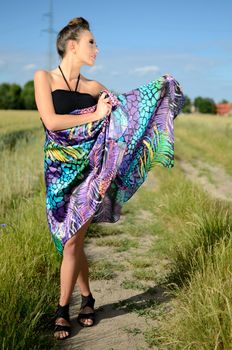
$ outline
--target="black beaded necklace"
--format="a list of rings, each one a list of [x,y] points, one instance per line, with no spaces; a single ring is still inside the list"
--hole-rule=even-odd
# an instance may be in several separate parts
[[[70,88],[70,85],[68,83],[68,81],[67,81],[61,68],[60,65],[58,66],[65,81],[70,91],[74,91]],[[78,85],[80,78],[80,72],[79,74],[76,85],[75,90],[74,90],[76,93]]]

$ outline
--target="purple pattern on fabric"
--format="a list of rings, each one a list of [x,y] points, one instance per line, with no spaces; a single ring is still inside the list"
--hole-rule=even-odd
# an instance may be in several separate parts
[[[46,129],[46,138],[44,147],[45,156],[46,207],[49,227],[58,252],[62,254],[64,245],[84,224],[93,215],[93,222],[116,222],[120,217],[121,209],[124,203],[133,195],[146,179],[149,170],[156,164],[171,168],[174,164],[174,144],[173,121],[180,111],[185,99],[179,84],[171,75],[166,75],[138,88],[117,96],[106,90],[110,97],[113,107],[110,116],[98,121],[59,131],[50,131]],[[70,114],[82,114],[92,112],[96,109],[96,106],[83,109],[75,110]]]

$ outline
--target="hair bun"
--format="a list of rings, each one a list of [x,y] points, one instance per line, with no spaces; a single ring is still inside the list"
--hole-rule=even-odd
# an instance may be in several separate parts
[[[57,50],[60,57],[63,58],[66,52],[66,44],[68,40],[72,40],[79,41],[80,37],[80,33],[85,30],[86,30],[90,31],[90,27],[88,21],[82,17],[76,17],[69,21],[67,25],[65,25],[64,29],[63,27],[57,35],[57,39],[56,44]]]
[[[86,20],[82,17],[78,17],[74,18],[68,22],[68,26],[75,26],[73,25],[78,26],[76,25],[84,26],[88,27],[89,25],[88,21]]]

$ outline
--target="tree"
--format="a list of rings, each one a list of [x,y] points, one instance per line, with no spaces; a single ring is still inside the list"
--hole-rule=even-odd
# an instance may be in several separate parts
[[[2,83],[1,85],[0,83],[0,109],[9,109],[10,99],[10,92],[9,94],[10,88],[10,84],[6,83]]]
[[[224,99],[220,101],[219,104],[229,104],[230,102],[228,100]]]
[[[196,107],[197,111],[201,113],[205,113],[216,114],[216,107],[215,103],[213,99],[209,98],[196,97],[194,100],[194,106]]]
[[[8,109],[22,109],[24,106],[21,96],[21,94],[22,88],[18,85],[14,83],[10,85],[9,92],[9,102]]]
[[[184,104],[182,108],[182,112],[185,113],[191,113],[191,102],[190,98],[186,95],[183,97],[185,97],[185,101]]]
[[[22,99],[24,104],[24,108],[27,109],[37,109],[35,101],[34,92],[34,82],[32,81],[28,81],[24,86],[22,91],[21,96]]]

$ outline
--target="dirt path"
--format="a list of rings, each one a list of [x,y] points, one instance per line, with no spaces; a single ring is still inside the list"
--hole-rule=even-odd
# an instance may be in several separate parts
[[[212,165],[205,163],[199,160],[196,161],[192,164],[181,159],[179,162],[181,168],[189,179],[194,182],[198,183],[208,192],[214,197],[220,199],[225,200],[232,201],[232,177],[227,174],[223,168],[217,165],[212,166]]]
[[[145,332],[153,326],[157,326],[157,321],[153,318],[144,316],[135,311],[131,311],[130,308],[145,309],[146,305],[150,303],[165,304],[168,299],[164,294],[163,287],[153,281],[139,281],[138,287],[126,288],[121,284],[127,280],[136,280],[132,277],[133,269],[127,260],[137,255],[143,253],[149,248],[156,237],[149,235],[144,235],[139,239],[139,247],[131,247],[127,250],[118,252],[112,246],[99,246],[97,243],[98,237],[90,238],[85,247],[86,256],[93,261],[105,260],[117,263],[123,263],[123,270],[115,272],[115,277],[108,280],[92,280],[90,277],[90,285],[92,293],[95,299],[96,320],[95,327],[83,328],[77,323],[76,319],[80,306],[80,293],[76,288],[72,296],[70,313],[72,325],[72,336],[64,341],[60,342],[60,348],[65,350],[69,349],[88,350],[137,350],[158,349],[154,346],[150,348],[145,340]],[[157,274],[162,274],[162,269],[165,269],[166,260],[161,261],[157,257]],[[151,213],[141,209],[136,214],[142,216],[148,220],[152,220]],[[154,182],[151,176],[143,186],[154,186]],[[122,217],[117,223],[108,225],[114,225],[114,229],[122,224],[124,218]],[[128,239],[128,234],[120,233],[120,239]],[[116,236],[107,235],[107,240]]]
[[[61,349],[96,350],[134,350],[157,349],[156,347],[149,348],[144,337],[144,333],[148,327],[157,325],[155,321],[138,315],[136,312],[128,312],[127,306],[134,305],[141,307],[151,300],[156,300],[158,304],[164,302],[168,299],[164,296],[162,287],[156,286],[150,281],[143,284],[145,290],[137,289],[124,289],[121,284],[125,279],[131,279],[132,270],[126,268],[119,272],[114,279],[106,280],[94,280],[90,282],[92,293],[96,300],[95,304],[96,316],[96,326],[88,328],[83,328],[76,322],[76,318],[80,305],[79,289],[74,291],[71,302],[71,317],[73,329],[73,336],[62,343]],[[86,247],[86,251],[88,258],[95,260],[112,258],[115,261],[124,261],[124,264],[129,255],[133,253],[133,248],[130,248],[130,252],[125,252],[115,253],[111,247],[100,247],[96,245],[96,239],[92,238]],[[137,254],[139,250],[143,251],[149,244],[149,236],[143,238],[143,243],[139,248],[135,248]],[[122,233],[119,237],[123,238]]]

